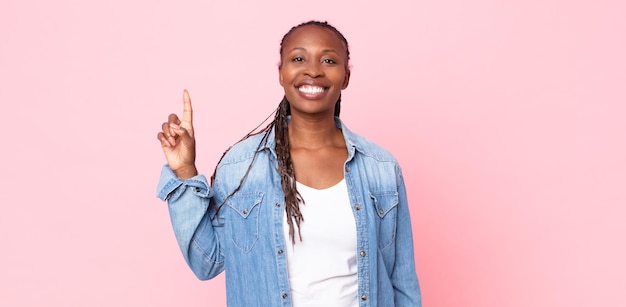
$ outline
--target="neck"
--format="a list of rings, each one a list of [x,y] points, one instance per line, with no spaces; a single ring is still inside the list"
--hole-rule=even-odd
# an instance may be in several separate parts
[[[333,117],[314,118],[296,117],[292,116],[288,126],[290,148],[307,148],[312,149],[329,146],[333,146],[343,142],[343,135],[340,130],[336,125]]]

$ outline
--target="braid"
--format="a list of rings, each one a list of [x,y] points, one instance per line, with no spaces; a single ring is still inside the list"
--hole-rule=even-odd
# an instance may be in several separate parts
[[[269,137],[270,132],[274,126],[274,121],[270,122],[266,127],[257,132],[255,132],[263,123],[267,121],[271,115],[267,117],[267,118],[251,131],[242,138],[236,144],[250,137],[261,133],[265,133],[255,151],[253,155],[252,160],[246,171],[244,175],[241,179],[237,187],[218,205],[214,202],[214,198],[210,198],[210,206],[216,207],[216,216],[218,215],[220,210],[224,203],[234,195],[240,189],[248,175],[256,158],[261,147],[267,144]],[[210,185],[213,186],[216,176],[217,168],[224,157],[230,150],[234,145],[232,145],[223,153],[218,162],[210,179]]]
[[[295,221],[298,231],[299,240],[302,240],[300,229],[300,224],[303,219],[299,205],[303,201],[299,193],[296,188],[296,183],[295,174],[290,154],[290,147],[289,142],[287,117],[290,111],[289,103],[286,98],[283,98],[276,113],[275,128],[276,153],[278,161],[278,169],[281,179],[281,187],[284,192],[285,202],[285,207],[289,229],[289,233],[293,244],[295,244],[295,233],[293,223]]]
[[[269,117],[240,140],[240,142],[254,135],[265,133],[261,140],[244,175],[241,179],[238,186],[226,197],[222,203],[218,205],[214,203],[214,198],[211,198],[211,206],[216,207],[216,215],[227,200],[231,198],[240,189],[248,175],[257,156],[260,148],[267,145],[270,133],[273,129],[275,132],[275,149],[277,157],[277,170],[281,179],[281,187],[284,193],[286,214],[289,227],[289,233],[292,243],[295,244],[295,237],[294,220],[298,231],[298,238],[302,240],[300,229],[300,224],[304,219],[300,209],[300,203],[305,203],[296,187],[296,181],[294,168],[291,160],[287,118],[291,114],[289,101],[284,96],[276,110],[274,120],[265,127],[259,131],[255,132]],[[301,27],[310,25],[319,26],[330,30],[336,34],[345,44],[347,57],[346,66],[346,71],[349,71],[349,52],[348,43],[345,37],[334,27],[327,22],[315,21],[311,21],[305,22],[291,28],[283,37],[280,44],[280,55],[282,60],[283,50],[283,45],[295,30]],[[211,186],[213,186],[218,165],[226,154],[233,147],[231,146],[224,153],[217,164],[211,179]],[[339,118],[341,101],[341,94],[335,105],[334,116]]]
[[[289,232],[292,243],[295,244],[295,234],[293,222],[295,221],[298,231],[298,235],[301,242],[302,238],[300,230],[300,224],[304,219],[300,210],[299,204],[304,202],[296,187],[296,180],[290,153],[290,149],[288,135],[287,116],[291,114],[289,103],[285,96],[280,104],[274,121],[275,129],[276,152],[278,160],[278,171],[281,177],[281,184],[285,197],[285,207],[289,228]],[[280,44],[280,50],[281,64],[282,66],[283,46],[294,31],[304,26],[314,25],[328,29],[335,33],[345,45],[347,58],[346,65],[346,71],[349,71],[349,51],[347,39],[333,26],[324,21],[324,22],[312,20],[312,21],[305,22],[291,28],[283,37]],[[341,104],[341,94],[335,105],[334,116],[339,117]]]

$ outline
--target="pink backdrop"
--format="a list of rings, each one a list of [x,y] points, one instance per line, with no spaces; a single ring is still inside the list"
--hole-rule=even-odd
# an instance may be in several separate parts
[[[2,0],[0,7],[0,101],[2,105],[0,246],[0,306],[224,306],[223,277],[205,283],[196,280],[178,251],[164,204],[155,197],[155,185],[164,160],[155,134],[169,113],[182,111],[181,90],[188,87],[195,104],[200,170],[210,174],[221,153],[273,110],[282,96],[276,73],[279,39],[291,26],[309,19],[328,19],[348,36],[353,56],[352,82],[344,94],[343,117],[349,127],[389,148],[399,158],[405,172],[414,224],[417,266],[426,306],[626,306],[626,239],[626,59],[625,1],[488,1],[319,1],[312,3],[284,1],[154,1]]]

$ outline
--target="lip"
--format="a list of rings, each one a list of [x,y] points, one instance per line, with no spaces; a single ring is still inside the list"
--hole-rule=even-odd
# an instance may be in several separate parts
[[[305,85],[319,87],[324,88],[324,90],[327,90],[330,86],[327,84],[326,83],[315,80],[304,80],[295,84],[295,87],[298,88]]]

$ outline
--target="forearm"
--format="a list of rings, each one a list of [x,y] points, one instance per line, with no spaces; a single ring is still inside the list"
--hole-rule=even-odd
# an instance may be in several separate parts
[[[158,197],[167,201],[171,221],[175,235],[184,258],[196,276],[200,279],[209,279],[220,273],[223,269],[223,260],[216,231],[212,225],[209,204],[212,192],[205,177],[200,175],[184,180],[177,178],[170,168],[165,166],[162,172],[158,190]]]

